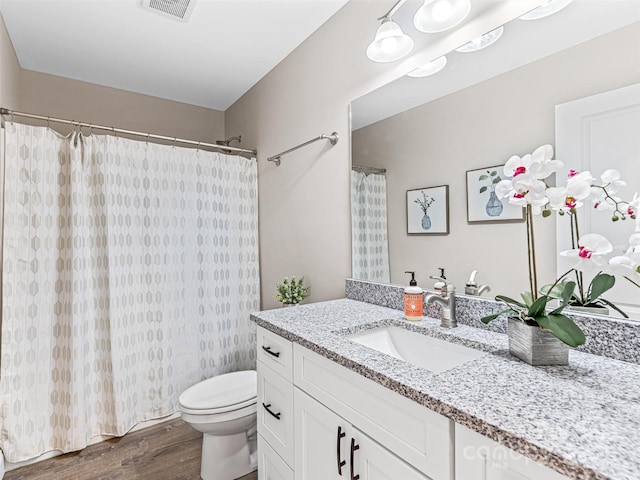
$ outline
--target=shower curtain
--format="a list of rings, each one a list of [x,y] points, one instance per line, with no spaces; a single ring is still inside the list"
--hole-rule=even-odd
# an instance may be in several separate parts
[[[178,396],[187,387],[216,374],[255,367],[255,331],[248,314],[259,308],[257,213],[257,162],[222,154],[154,144],[114,137],[74,134],[65,138],[49,129],[6,122],[5,137],[2,266],[2,317],[0,366],[0,447],[9,462],[21,461],[52,450],[71,451],[83,448],[94,435],[123,435],[136,423],[176,412]]]
[[[362,172],[352,171],[351,181],[352,211],[352,276],[356,279],[384,283],[390,283],[387,227],[386,188],[386,177],[381,174],[366,174]]]

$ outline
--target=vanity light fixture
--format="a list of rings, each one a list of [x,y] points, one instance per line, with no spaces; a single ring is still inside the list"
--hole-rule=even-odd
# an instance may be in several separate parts
[[[458,52],[466,53],[470,52],[474,52],[480,50],[489,46],[496,42],[502,35],[504,30],[504,26],[501,26],[489,32],[474,39],[456,50]]]
[[[425,0],[424,4],[416,13],[414,17],[414,24],[415,28],[422,32],[429,33],[435,33],[444,31],[454,27],[463,21],[469,15],[471,8],[471,0]]]
[[[563,9],[570,4],[574,0],[549,0],[540,6],[529,12],[524,15],[518,17],[523,20],[535,20],[547,17],[556,13]]]
[[[441,56],[432,61],[425,64],[417,68],[406,74],[407,76],[417,78],[429,76],[439,72],[446,66],[447,62],[446,56]]]
[[[397,23],[393,22],[389,16],[380,17],[383,22],[377,31],[374,39],[369,45],[367,49],[367,55],[370,60],[377,62],[389,62],[397,60],[408,55],[413,48],[414,42],[412,38],[405,34]]]

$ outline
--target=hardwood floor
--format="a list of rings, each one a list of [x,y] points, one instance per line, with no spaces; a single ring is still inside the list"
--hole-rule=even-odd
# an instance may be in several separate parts
[[[81,451],[66,454],[5,473],[4,480],[199,480],[202,435],[178,418],[168,422],[140,430],[120,438],[111,439],[88,447]],[[255,472],[238,480],[258,480]]]

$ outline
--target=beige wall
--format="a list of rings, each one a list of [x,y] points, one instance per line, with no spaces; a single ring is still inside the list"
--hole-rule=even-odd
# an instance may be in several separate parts
[[[0,16],[0,106],[26,112],[145,132],[206,142],[213,142],[225,138],[224,112],[84,82],[21,69],[4,24]],[[64,133],[69,128],[58,124],[51,125]],[[234,135],[241,132],[229,131]]]
[[[0,107],[12,109],[16,108],[18,104],[19,92],[20,68],[10,39],[7,32],[2,16],[0,14]]]
[[[389,233],[392,282],[405,282],[404,270],[418,270],[421,285],[432,287],[427,275],[437,273],[437,267],[445,267],[449,278],[461,291],[472,269],[479,270],[478,281],[492,286],[493,291],[514,296],[527,287],[526,238],[524,224],[468,225],[466,219],[466,171],[504,163],[513,154],[524,154],[545,143],[555,144],[554,108],[557,104],[640,82],[640,23],[590,41],[464,90],[353,132],[353,163],[387,168]],[[406,236],[405,190],[440,184],[450,184],[450,236]],[[555,219],[551,217],[538,221],[536,234],[540,277],[544,284],[555,277]]]
[[[224,122],[224,113],[219,111],[112,88],[26,70],[21,71],[21,83],[20,110],[27,112],[140,131],[207,142],[223,139],[225,135]]]
[[[366,47],[376,31],[376,19],[394,4],[389,0],[352,0],[231,107],[225,112],[226,132],[242,132],[249,145],[257,147],[259,154],[259,198],[262,299],[265,309],[277,306],[273,296],[276,283],[286,276],[305,275],[312,288],[311,302],[344,296],[344,279],[351,275],[350,188],[350,158],[348,106],[352,100],[384,84],[423,62],[425,57],[434,58],[463,43],[461,37],[471,39],[527,11],[533,2],[506,2],[495,4],[491,14],[478,21],[469,22],[451,36],[439,37],[435,40],[427,35],[416,36],[416,51],[421,55],[393,64],[376,64],[368,60],[365,54]],[[340,142],[332,148],[326,141],[316,143],[283,157],[280,168],[267,162],[266,158],[324,133],[335,131],[340,134]]]

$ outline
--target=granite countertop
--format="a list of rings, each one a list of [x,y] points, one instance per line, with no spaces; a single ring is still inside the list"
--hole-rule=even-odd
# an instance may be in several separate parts
[[[258,325],[316,352],[402,395],[572,478],[587,479],[640,480],[640,365],[570,350],[569,365],[561,367],[532,367],[509,355],[506,335],[466,326],[450,329],[439,328],[440,320],[426,319],[421,322],[407,322],[400,311],[348,299],[337,300],[255,313],[250,316]],[[345,339],[344,335],[380,326],[394,324],[484,351],[486,355],[444,372],[433,373]]]

